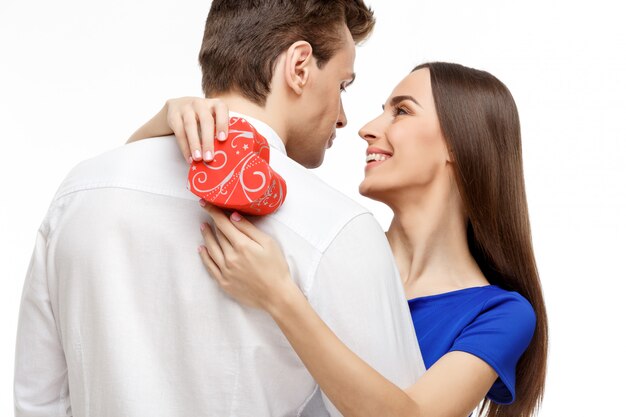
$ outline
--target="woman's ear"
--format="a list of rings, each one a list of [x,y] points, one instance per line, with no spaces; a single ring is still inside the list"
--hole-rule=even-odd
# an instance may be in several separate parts
[[[446,164],[448,165],[454,163],[454,156],[449,146],[446,146]]]
[[[286,64],[285,72],[286,82],[289,88],[293,90],[296,95],[301,95],[305,86],[309,80],[311,69],[311,65],[315,65],[315,59],[313,56],[312,46],[306,41],[297,41],[290,46],[286,53],[285,66]]]

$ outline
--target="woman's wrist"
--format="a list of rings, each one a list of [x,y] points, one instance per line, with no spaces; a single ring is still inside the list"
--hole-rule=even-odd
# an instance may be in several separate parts
[[[171,134],[172,130],[168,123],[168,116],[170,101],[168,98],[162,108],[157,114],[154,119],[158,122],[154,126],[160,135],[164,135]]]
[[[275,321],[279,322],[285,317],[290,316],[298,305],[300,305],[306,300],[300,288],[295,284],[290,275],[283,280],[284,284],[269,297],[263,308],[266,311],[273,317]]]
[[[125,143],[130,143],[147,138],[167,135],[171,133],[171,129],[167,123],[167,118],[169,103],[168,99],[165,104],[159,112],[130,136],[129,140]]]

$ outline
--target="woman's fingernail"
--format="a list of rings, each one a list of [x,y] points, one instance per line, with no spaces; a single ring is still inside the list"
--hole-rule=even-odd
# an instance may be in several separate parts
[[[242,218],[242,216],[237,212],[233,212],[231,215],[231,220],[236,221],[234,222],[239,222]]]
[[[219,141],[224,141],[226,140],[226,136],[225,132],[221,131],[219,132],[217,137]]]
[[[193,164],[193,159],[190,155],[188,158],[188,162],[189,164]]]
[[[207,203],[206,202],[204,199],[200,199],[199,204],[203,207],[205,207]]]
[[[213,159],[213,153],[211,151],[207,151],[205,154],[204,160],[205,159],[207,161],[212,161]]]
[[[197,159],[201,159],[201,154],[200,150],[195,150],[194,153],[194,158]]]
[[[204,231],[206,226],[205,225],[203,222],[200,226],[200,230],[203,231]]]
[[[197,252],[200,253],[202,252],[203,248],[202,246],[198,246],[197,248]]]

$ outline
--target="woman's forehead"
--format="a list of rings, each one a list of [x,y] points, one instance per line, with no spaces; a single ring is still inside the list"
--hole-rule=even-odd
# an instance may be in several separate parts
[[[415,97],[420,103],[424,102],[425,103],[432,102],[432,91],[430,81],[430,73],[428,68],[422,68],[408,74],[404,79],[402,79],[394,89],[390,97],[406,95]]]

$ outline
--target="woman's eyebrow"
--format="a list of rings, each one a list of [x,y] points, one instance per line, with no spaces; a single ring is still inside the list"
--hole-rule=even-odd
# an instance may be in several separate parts
[[[401,95],[397,96],[394,96],[390,101],[390,106],[394,106],[398,104],[403,101],[408,100],[413,102],[421,108],[423,108],[423,107],[413,96],[407,95]]]

